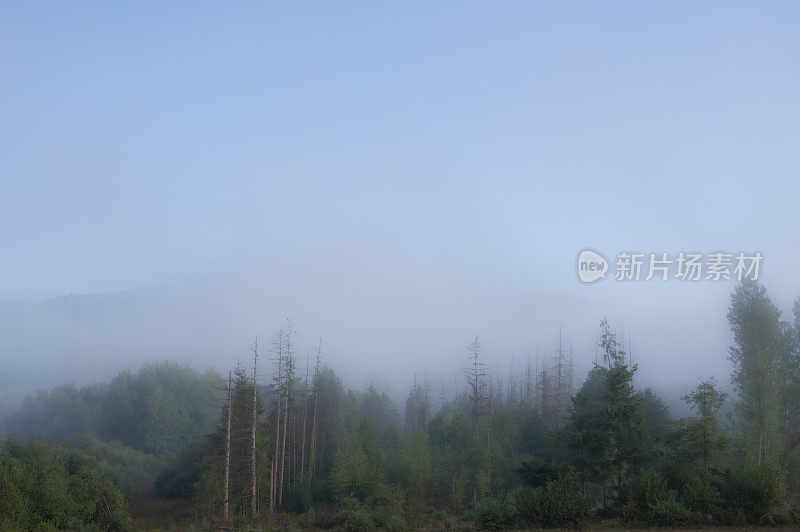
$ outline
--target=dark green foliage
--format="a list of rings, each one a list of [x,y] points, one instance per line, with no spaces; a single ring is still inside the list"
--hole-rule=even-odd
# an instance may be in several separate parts
[[[652,467],[663,468],[668,455],[668,441],[672,425],[669,409],[664,403],[650,388],[646,388],[640,395],[645,426],[645,434],[641,461]]]
[[[675,491],[669,489],[665,478],[658,473],[652,471],[644,470],[632,476],[628,481],[622,492],[621,498],[623,505],[623,515],[630,520],[645,523],[652,526],[676,526],[687,525],[701,520],[701,515],[685,507],[678,499]]]
[[[704,472],[693,476],[680,485],[680,499],[687,508],[703,515],[711,515],[720,506],[719,491],[719,487],[714,475],[710,472]]]
[[[311,490],[307,483],[297,483],[288,490],[287,497],[288,502],[286,505],[293,513],[301,514],[313,509],[313,502]]]
[[[89,457],[74,450],[69,450],[57,445],[33,439],[25,444],[12,437],[0,443],[0,528],[48,529],[79,529],[96,528],[106,530],[124,530],[130,527],[130,519],[123,495],[105,475],[99,472]]]
[[[419,502],[423,499],[431,474],[431,453],[426,432],[420,432],[402,446],[398,460],[399,473],[402,485],[410,496]]]
[[[551,438],[549,437],[547,427],[544,421],[534,408],[525,406],[519,415],[519,451],[523,454],[534,456],[544,454],[552,454]]]
[[[698,416],[685,419],[679,427],[678,436],[682,438],[682,446],[680,460],[682,467],[687,468],[689,473],[699,470],[706,471],[713,467],[720,465],[719,461],[728,445],[728,439],[718,422],[719,411],[727,394],[720,392],[717,388],[713,379],[701,382],[695,390],[682,398],[694,409]]]
[[[769,522],[769,517],[779,506],[782,496],[781,478],[774,470],[767,466],[748,466],[734,469],[724,476],[720,484],[720,492],[723,508],[721,514],[722,520],[734,524],[746,523],[753,524],[764,522]]]
[[[348,530],[371,530],[375,529],[398,530],[402,530],[406,528],[405,520],[400,516],[385,508],[377,508],[373,509],[369,508],[367,504],[355,498],[347,497],[342,500],[340,509],[334,518],[334,525],[346,528]]]
[[[60,386],[26,399],[19,410],[9,415],[6,424],[7,432],[25,435],[33,434],[44,437],[64,438],[89,433],[104,441],[119,441],[125,446],[151,454],[163,456],[172,456],[191,440],[210,431],[217,421],[218,411],[209,405],[218,375],[211,370],[201,373],[195,369],[169,362],[158,364],[147,364],[135,372],[126,369],[115,376],[110,383],[77,388],[71,385]]]
[[[211,447],[210,439],[204,437],[192,442],[156,477],[153,488],[155,496],[166,498],[187,498],[193,495],[195,483],[199,481],[203,468],[204,457],[209,454]]]
[[[532,487],[537,487],[542,485],[551,480],[553,480],[561,474],[565,472],[565,467],[555,465],[551,459],[543,458],[538,458],[522,462],[519,471],[520,478],[525,485]]]
[[[626,485],[623,497],[625,504],[636,512],[641,513],[646,512],[651,505],[661,500],[674,497],[667,487],[666,481],[660,474],[650,471],[645,470],[636,474],[631,477]]]
[[[468,519],[472,521],[477,527],[484,529],[505,529],[513,527],[517,520],[517,515],[514,501],[510,496],[500,495],[485,499],[476,505],[467,515]]]
[[[582,482],[592,481],[604,486],[611,480],[617,486],[622,486],[627,475],[643,464],[647,457],[647,435],[642,395],[633,388],[633,377],[637,369],[636,365],[630,367],[625,364],[625,354],[619,347],[614,334],[605,319],[601,323],[601,340],[599,345],[603,349],[606,366],[595,366],[574,399],[565,431],[574,465]],[[658,414],[651,410],[651,418]]]
[[[545,527],[557,527],[570,526],[587,521],[592,516],[592,505],[588,499],[582,495],[577,476],[573,474],[565,474],[536,488],[528,487],[519,488],[514,494],[514,501],[519,518],[527,524]]]
[[[429,443],[431,447],[433,470],[432,490],[435,499],[452,510],[458,512],[463,511],[472,500],[474,495],[480,466],[485,463],[484,451],[465,410],[460,409],[447,415],[437,414],[429,424]]]
[[[126,494],[132,491],[135,483],[143,479],[152,478],[163,468],[165,461],[162,457],[158,457],[123,445],[119,441],[104,442],[89,434],[79,436],[73,436],[64,442],[65,446],[79,451],[92,459],[98,470],[104,473]]]
[[[177,461],[186,463],[188,471],[183,471],[177,467],[165,472],[156,481],[167,490],[172,485],[177,489],[170,495],[181,496],[185,487],[192,486],[192,494],[201,514],[209,516],[219,515],[224,497],[224,484],[223,480],[227,418],[224,413],[216,430],[190,447]],[[239,514],[250,515],[250,504],[252,431],[253,385],[252,378],[242,367],[236,367],[233,376],[231,426],[230,491],[229,498],[231,515]],[[270,431],[262,424],[257,431],[256,462],[262,467],[256,471],[260,478],[267,478],[271,437]],[[261,415],[264,409],[261,399],[257,403],[257,414]]]
[[[650,505],[643,517],[643,522],[651,526],[655,526],[674,527],[692,525],[701,521],[702,517],[699,513],[689,510],[673,497],[659,499]]]
[[[17,433],[23,436],[35,435],[45,438],[63,438],[74,434],[97,433],[106,417],[103,410],[109,392],[107,384],[99,384],[78,388],[71,384],[66,384],[47,391],[40,391],[34,396],[27,396],[18,410],[10,413],[5,421],[5,428],[8,433]]]
[[[343,499],[347,497],[355,498],[366,503],[370,503],[379,497],[384,487],[379,471],[370,464],[358,441],[354,440],[337,453],[334,459],[331,475],[331,483],[338,496]]]
[[[401,517],[406,499],[403,491],[399,486],[387,484],[382,480],[383,476],[370,462],[358,438],[354,438],[342,449],[334,457],[330,480],[340,510],[335,519],[336,524],[350,529],[389,528],[404,528],[405,522]]]

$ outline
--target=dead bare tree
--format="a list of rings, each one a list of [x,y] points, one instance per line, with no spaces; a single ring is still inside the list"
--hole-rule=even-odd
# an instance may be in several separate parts
[[[317,430],[317,418],[319,407],[319,387],[320,369],[321,347],[322,340],[320,337],[317,349],[313,385],[314,404],[312,420],[310,449],[309,454],[309,468],[308,481],[310,486],[313,480],[314,467],[316,456]]]
[[[565,375],[564,366],[564,357],[561,326],[559,326],[557,350],[556,352],[554,373],[555,377],[555,388],[554,392],[555,398],[555,427],[559,430],[563,414],[562,408],[564,405],[563,397],[564,393],[564,379]]]
[[[300,450],[301,450],[300,465],[300,473],[301,481],[304,474],[305,468],[305,454],[306,442],[307,420],[307,404],[309,384],[309,358],[307,355],[306,367],[305,382],[302,397],[303,402],[302,409],[302,434]]]
[[[256,474],[256,436],[257,414],[257,373],[258,351],[258,340],[256,336],[252,350],[254,355],[253,378],[253,393],[252,416],[252,424],[251,439],[252,443],[251,452],[251,513],[253,516],[257,515]]]
[[[273,342],[273,351],[276,355],[277,373],[273,378],[273,388],[276,399],[276,406],[275,415],[276,419],[275,432],[275,443],[273,457],[270,474],[270,512],[274,511],[277,492],[278,458],[279,454],[279,445],[281,430],[281,386],[283,375],[283,358],[284,332],[281,328],[277,333]]]
[[[225,474],[224,479],[224,517],[226,521],[229,516],[229,491],[230,469],[231,430],[231,412],[232,402],[231,381],[232,383],[231,371],[229,370],[227,405],[227,419],[226,442]]]
[[[525,378],[525,402],[528,408],[532,407],[533,403],[532,398],[533,391],[532,384],[531,365],[530,354],[529,352],[527,360]]]
[[[292,352],[291,337],[292,332],[291,327],[291,322],[288,322],[286,333],[286,347],[284,357],[284,422],[283,437],[281,453],[281,460],[278,499],[278,506],[282,505],[282,498],[284,487],[284,479],[286,455],[286,446],[289,422],[289,405],[291,384],[293,379],[294,363],[294,356]]]
[[[471,414],[475,429],[477,433],[482,404],[485,398],[486,378],[486,366],[480,360],[481,344],[477,335],[467,348],[469,353],[468,359],[470,363],[467,367],[463,368],[470,394]]]

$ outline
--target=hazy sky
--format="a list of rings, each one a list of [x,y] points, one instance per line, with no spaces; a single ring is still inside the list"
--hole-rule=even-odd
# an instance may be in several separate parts
[[[551,344],[559,323],[567,327],[585,364],[592,359],[598,319],[604,314],[630,332],[645,380],[685,380],[716,371],[726,382],[727,296],[734,283],[621,283],[610,280],[586,287],[575,278],[575,258],[587,246],[613,257],[619,252],[760,251],[764,256],[762,279],[779,305],[785,309],[800,292],[800,253],[797,208],[800,192],[800,6],[797,2],[533,3],[363,3],[321,2],[273,4],[4,2],[0,8],[0,295],[4,300],[0,361],[48,365],[69,355],[77,371],[102,357],[109,370],[165,356],[223,366],[240,355],[254,333],[268,336],[290,316],[310,346],[319,334],[330,340],[330,359],[366,381],[386,373],[408,380],[413,370],[458,369],[471,336],[481,332],[487,352],[505,360]],[[138,303],[116,310],[63,314],[35,302],[67,294],[119,294]],[[29,378],[28,364],[18,364],[19,379]],[[54,378],[76,378],[67,370],[57,370]]]

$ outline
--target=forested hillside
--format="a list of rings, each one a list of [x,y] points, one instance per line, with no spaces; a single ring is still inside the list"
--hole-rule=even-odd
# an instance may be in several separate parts
[[[76,435],[88,434],[105,441],[117,441],[138,451],[159,456],[174,454],[193,438],[206,433],[215,425],[218,412],[208,403],[214,386],[218,385],[219,375],[211,369],[201,373],[195,369],[170,362],[147,365],[135,372],[125,368],[109,382],[79,388],[68,384],[26,398],[22,406],[6,418],[4,431],[26,435],[35,434],[43,437],[66,438]]]
[[[603,318],[598,331],[598,360],[581,384],[577,380],[567,345],[559,345],[548,361],[503,372],[489,371],[479,336],[468,345],[457,396],[436,395],[422,367],[401,405],[370,385],[365,391],[345,388],[342,377],[326,366],[321,346],[307,361],[295,352],[292,328],[280,329],[267,349],[253,345],[253,366],[201,373],[169,363],[119,373],[110,383],[80,388],[65,386],[34,396],[6,420],[6,431],[53,438],[60,444],[33,440],[25,447],[16,436],[6,440],[0,470],[0,492],[15,494],[1,507],[0,522],[28,526],[45,496],[31,488],[31,478],[65,478],[65,487],[94,478],[115,484],[130,497],[132,483],[155,477],[151,492],[136,505],[161,506],[166,498],[192,505],[194,524],[281,524],[296,527],[396,528],[470,526],[482,528],[569,527],[600,523],[610,526],[696,526],[800,523],[800,300],[786,321],[760,284],[746,281],[732,293],[728,316],[734,340],[729,352],[735,396],[727,397],[713,377],[701,379],[683,398],[693,415],[675,420],[656,393],[636,386],[637,364],[632,364],[618,333]],[[66,509],[72,521],[40,518],[55,525],[92,522],[103,528],[124,528],[127,522],[121,513],[88,514]],[[63,457],[72,452],[85,457],[85,467],[77,467]],[[731,419],[721,419],[720,411],[728,400],[734,404]],[[52,468],[40,468],[45,452],[57,457]]]

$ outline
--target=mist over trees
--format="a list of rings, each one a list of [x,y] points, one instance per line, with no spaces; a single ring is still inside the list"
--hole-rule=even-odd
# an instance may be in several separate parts
[[[3,422],[6,432],[39,435],[52,441],[7,439],[0,471],[0,488],[20,502],[1,517],[8,523],[98,523],[107,529],[128,526],[124,503],[116,514],[77,515],[78,521],[60,521],[37,510],[37,492],[6,463],[23,463],[32,476],[97,474],[138,504],[172,500],[191,505],[196,519],[210,523],[281,523],[295,527],[394,528],[472,525],[483,528],[582,526],[591,523],[687,526],[796,523],[800,514],[800,416],[800,299],[791,321],[786,321],[761,284],[745,281],[732,292],[727,316],[734,339],[729,351],[735,395],[728,396],[714,377],[702,379],[682,397],[692,414],[676,420],[658,394],[635,383],[639,368],[607,319],[599,321],[597,361],[581,383],[576,376],[570,341],[559,330],[553,353],[496,371],[484,363],[485,346],[478,335],[466,345],[458,393],[448,395],[420,369],[411,377],[407,394],[398,401],[371,385],[362,390],[345,387],[342,377],[326,365],[322,339],[311,353],[298,354],[290,322],[268,342],[254,342],[250,362],[232,368],[227,378],[212,370],[201,372],[169,362],[121,372],[108,383],[82,387],[64,386],[32,396]],[[43,453],[78,453],[85,462],[85,474],[68,468],[61,474],[39,468]],[[726,401],[735,403],[728,420],[720,416]]]

